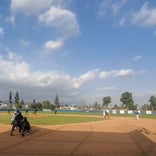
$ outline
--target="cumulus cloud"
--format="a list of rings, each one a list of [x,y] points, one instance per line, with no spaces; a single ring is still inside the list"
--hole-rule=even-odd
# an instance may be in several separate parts
[[[108,77],[114,74],[116,72],[114,71],[102,71],[100,74],[100,78],[103,79]]]
[[[79,26],[76,19],[76,15],[72,12],[66,9],[63,9],[63,1],[61,0],[39,0],[36,2],[37,1],[27,0],[12,0],[11,3],[11,9],[14,15],[15,14],[22,13],[26,15],[37,15],[35,16],[39,17],[39,22],[44,24],[47,26],[51,26],[56,28],[59,29],[60,32],[67,35],[68,33],[70,36],[74,36],[78,34],[79,32]]]
[[[37,3],[36,1],[28,0],[11,0],[11,7],[10,7],[13,14],[15,15],[19,13],[22,13],[26,15],[37,15],[46,10],[49,8],[54,0],[37,0]]]
[[[67,73],[58,71],[56,70],[52,70],[48,72],[39,71],[32,71],[32,68],[27,62],[23,61],[21,57],[8,50],[8,58],[6,59],[5,60],[3,56],[0,56],[0,82],[1,88],[5,92],[7,92],[12,89],[24,92],[24,97],[29,97],[27,100],[34,97],[43,99],[56,94],[57,93],[63,97],[67,98],[68,100],[72,98],[75,100],[81,99],[82,97],[91,95],[87,92],[84,90],[89,87],[92,82],[97,83],[98,84],[100,77],[101,79],[100,81],[105,78],[110,77],[114,78],[119,77],[129,76],[133,75],[133,71],[131,69],[123,70],[102,71],[102,72],[98,69],[94,69],[75,77]],[[111,91],[116,90],[116,86],[106,86],[100,91]],[[1,87],[3,87],[5,83],[5,88]],[[97,84],[97,88],[99,87]]]
[[[149,8],[148,6],[148,2],[146,2],[139,11],[140,12],[137,12],[133,13],[132,19],[132,23],[135,24],[145,26],[156,26],[156,8]]]
[[[16,61],[12,61],[14,57],[14,55],[10,53],[9,58],[11,61],[4,60],[2,56],[0,56],[0,72],[1,74],[0,79],[2,80],[13,81],[17,81],[17,82],[22,79],[25,79],[29,74],[29,67],[27,63],[23,62],[19,62],[17,63]]]
[[[1,55],[0,58],[0,70],[1,74],[0,79],[6,80],[18,83],[23,83],[32,86],[45,86],[49,85],[56,84],[56,81],[60,82],[64,82],[66,79],[66,81],[70,80],[71,83],[71,78],[67,76],[67,75],[63,73],[64,74],[55,71],[46,73],[47,72],[42,72],[38,71],[34,72],[30,72],[30,65],[27,63],[23,61],[17,61],[17,59],[15,59],[16,54],[12,53],[11,52],[8,56],[8,59],[10,60],[5,60]],[[62,79],[61,80],[61,81],[58,80]]]
[[[83,83],[84,84],[86,82],[87,82],[97,77],[98,73],[99,73],[99,69],[94,69],[96,70],[89,71],[86,73],[81,75],[77,78],[74,78],[73,82],[74,80],[74,87],[77,88],[81,87]]]
[[[61,40],[54,41],[50,40],[51,41],[47,41],[44,46],[45,50],[47,50],[49,53],[49,51],[52,52],[56,50],[61,48],[63,45],[63,41]]]
[[[42,23],[47,26],[56,28],[58,32],[66,37],[70,37],[75,36],[79,34],[79,26],[77,22],[76,15],[72,12],[68,10],[54,7],[50,7],[52,8],[43,14],[39,16],[39,22]]]
[[[51,51],[58,49],[62,47],[66,40],[66,39],[77,36],[80,32],[79,27],[76,16],[73,12],[67,9],[65,9],[65,4],[67,4],[67,2],[65,2],[62,0],[37,0],[37,3],[36,1],[28,0],[12,0],[11,2],[11,6],[10,6],[12,14],[11,16],[15,21],[16,15],[21,14],[28,16],[32,16],[36,17],[39,23],[37,24],[42,24],[42,26],[49,27],[56,32],[57,38],[62,38],[62,40],[53,41],[57,39],[55,39],[47,41],[44,46],[46,50]],[[28,46],[28,42],[27,42],[24,40],[20,40],[20,44],[24,46]]]
[[[122,70],[114,71],[116,70],[108,71],[102,71],[100,74],[100,78],[103,79],[104,79],[108,77],[125,77],[132,76],[134,73],[134,71],[130,69],[126,69],[128,70]]]
[[[132,76],[134,73],[134,71],[130,69],[126,69],[128,70],[120,70],[115,73],[115,76],[119,77],[123,77]]]
[[[27,88],[31,88],[33,87],[38,89],[49,88],[50,88],[51,91],[55,90],[57,88],[61,88],[61,92],[65,91],[65,90],[69,92],[79,89],[82,85],[95,78],[98,71],[98,70],[89,71],[89,72],[83,74],[78,77],[73,77],[67,74],[67,73],[55,71],[45,72],[37,71],[33,72],[29,69],[31,68],[30,65],[23,61],[17,59],[20,57],[15,54],[10,52],[8,56],[8,60],[5,60],[1,55],[0,58],[0,74],[1,72],[0,79],[0,84],[5,81],[7,83],[17,84],[21,86],[21,88],[24,87],[23,89],[23,91],[25,87]]]

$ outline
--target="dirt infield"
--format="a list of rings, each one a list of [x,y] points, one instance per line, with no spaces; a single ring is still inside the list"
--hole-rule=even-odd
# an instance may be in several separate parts
[[[0,132],[0,156],[55,156],[156,156],[156,120],[146,119],[141,119],[137,121],[133,118],[122,118],[116,117],[109,120],[94,122],[85,123],[71,124],[51,126],[32,126],[32,132],[29,136],[21,137],[15,130],[14,136],[10,136],[10,125],[1,125]]]

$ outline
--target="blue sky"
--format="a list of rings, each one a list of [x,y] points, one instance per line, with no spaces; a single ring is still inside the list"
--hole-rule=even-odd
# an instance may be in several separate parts
[[[0,84],[0,100],[8,100],[9,93],[10,89],[14,95],[17,90],[24,101],[31,101],[34,99],[38,101],[48,100],[53,101],[56,94],[58,94],[60,102],[75,104],[92,104],[96,102],[102,103],[103,96],[111,96],[112,100],[112,104],[120,104],[120,100],[121,94],[128,91],[132,93],[135,103],[140,104],[148,103],[149,97],[156,94],[156,85],[155,87],[156,73],[155,69],[156,65],[155,57],[156,59],[156,2],[153,0],[145,1],[147,0],[117,0],[33,0],[2,0],[0,3]]]

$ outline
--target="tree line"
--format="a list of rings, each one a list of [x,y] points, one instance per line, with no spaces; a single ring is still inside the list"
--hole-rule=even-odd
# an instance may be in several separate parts
[[[40,102],[36,102],[35,98],[34,100],[33,98],[32,102],[27,103],[28,107],[28,109],[38,109],[40,110],[45,109],[49,109],[53,110],[60,107],[60,104],[58,95],[56,93],[56,95],[53,102],[52,104],[51,102],[47,100]],[[9,101],[8,108],[10,109],[17,108],[15,109],[20,109],[25,107],[25,104],[23,99],[20,99],[19,93],[17,90],[13,99],[12,93],[10,90],[9,95]]]
[[[121,109],[134,110],[138,109],[138,104],[137,104],[134,102],[132,93],[128,92],[123,92],[125,93],[122,93],[120,98],[121,106],[118,106],[117,104],[113,104],[115,105],[111,107],[114,109]],[[149,100],[149,104],[143,104],[141,107],[142,110],[156,110],[156,98],[155,96],[151,96]],[[105,96],[107,97],[103,97],[103,100],[102,107],[107,109],[111,103],[111,97],[109,96]],[[100,109],[101,109],[101,105],[96,102],[95,102],[93,106],[93,108]]]
[[[138,107],[138,105],[134,102],[132,93],[128,92],[123,92],[125,93],[122,93],[120,98],[121,106],[119,106],[116,104],[113,105],[112,108],[117,109],[121,109],[136,110]],[[34,98],[33,101],[28,103],[28,108],[31,109],[36,109],[34,108],[43,109],[49,109],[54,110],[55,108],[59,108],[61,105],[59,101],[59,98],[57,94],[56,95],[54,99],[53,103],[47,100],[40,102],[36,102],[36,101]],[[16,91],[14,98],[14,100],[12,96],[12,92],[10,90],[9,95],[9,108],[12,109],[13,107],[18,108],[23,108],[23,107],[25,104],[23,99],[20,99],[20,97],[18,91]],[[96,102],[91,106],[84,106],[88,108],[99,109],[106,108],[108,109],[111,103],[112,99],[110,96],[104,96],[102,100],[102,105]],[[151,96],[149,100],[149,104],[143,104],[141,107],[141,109],[146,110],[156,110],[156,98],[155,96]],[[80,109],[80,106],[79,107]]]

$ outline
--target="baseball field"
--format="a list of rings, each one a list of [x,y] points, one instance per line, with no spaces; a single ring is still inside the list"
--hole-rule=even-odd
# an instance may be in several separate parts
[[[156,156],[156,120],[152,119],[140,118],[140,120],[136,120],[135,116],[127,117],[121,116],[123,117],[110,116],[110,119],[105,119],[101,116],[82,115],[66,114],[56,114],[58,115],[50,114],[42,114],[38,113],[35,117],[32,113],[28,115],[28,119],[30,122],[32,129],[30,135],[22,137],[18,134],[18,130],[15,130],[13,136],[10,136],[10,132],[11,126],[8,122],[8,119],[12,117],[3,113],[0,113],[0,117],[2,122],[0,124],[0,155],[3,156],[68,156]],[[58,120],[64,120],[62,123]],[[48,115],[48,119],[44,117]],[[5,123],[5,118],[7,118]],[[38,121],[42,121],[41,123]]]

